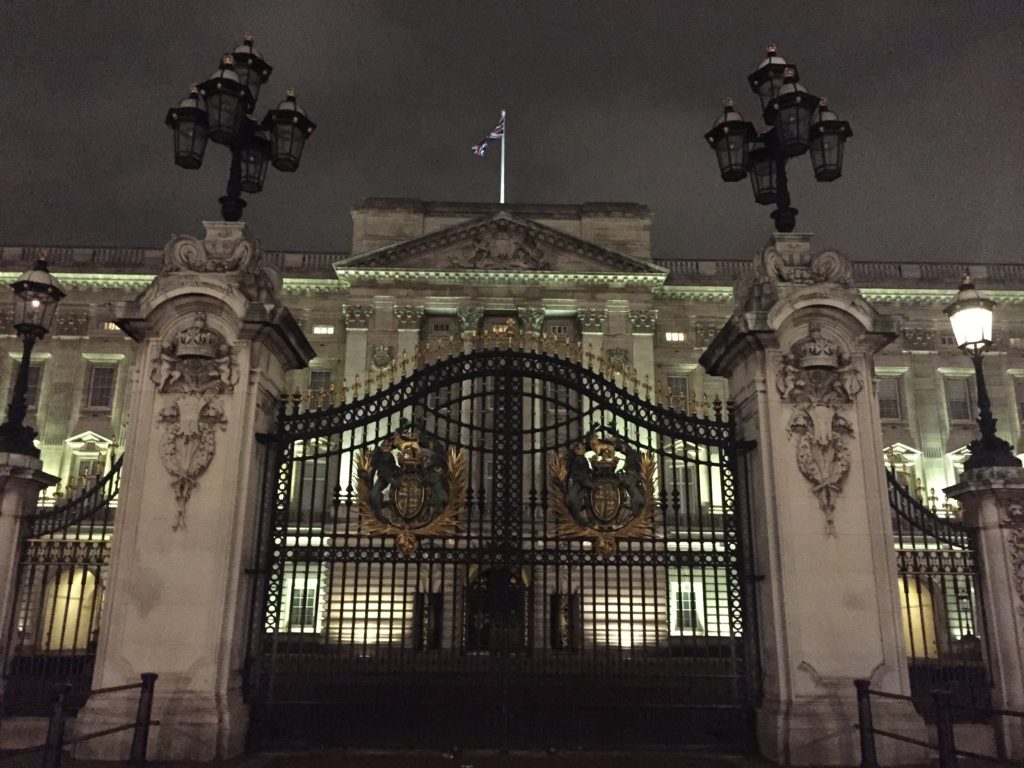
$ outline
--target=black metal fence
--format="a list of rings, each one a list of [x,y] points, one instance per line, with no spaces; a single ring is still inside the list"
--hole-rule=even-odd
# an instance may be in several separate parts
[[[861,768],[879,768],[875,738],[879,736],[914,745],[937,753],[939,768],[957,768],[959,757],[967,758],[973,763],[980,762],[1017,768],[1024,766],[1024,760],[1008,758],[1001,723],[1007,719],[1024,720],[1024,712],[958,705],[949,689],[934,689],[926,696],[907,696],[871,690],[869,680],[855,680],[858,714],[858,728],[860,738]],[[934,742],[874,727],[871,699],[873,697],[912,703],[917,711],[928,711],[935,730]],[[954,724],[959,721],[992,723],[997,755],[992,755],[959,749],[957,745]]]
[[[661,406],[570,357],[520,349],[481,349],[435,362],[368,395],[328,408],[297,400],[282,412],[263,510],[264,546],[258,568],[264,597],[253,632],[250,694],[256,699],[254,732],[266,742],[294,738],[385,744],[617,745],[732,740],[748,736],[756,669],[743,517],[736,512],[737,441],[721,406],[702,417]],[[444,518],[454,497],[465,499],[457,515]],[[434,499],[438,516],[425,513]]]
[[[156,680],[159,676],[155,673],[143,673],[139,683],[111,687],[87,692],[87,696],[98,696],[128,690],[139,690],[139,699],[135,718],[132,722],[77,736],[71,739],[66,738],[67,720],[74,710],[71,685],[67,683],[57,684],[54,689],[45,742],[40,745],[16,749],[0,750],[0,762],[23,755],[39,753],[41,757],[41,768],[60,768],[65,747],[128,730],[133,731],[129,754],[129,764],[137,766],[146,763],[150,727],[160,722],[151,720]]]
[[[987,708],[991,705],[991,682],[983,631],[976,548],[972,537],[963,524],[946,510],[927,506],[900,483],[896,473],[889,469],[887,473],[898,569],[904,643],[908,660],[911,689],[916,702],[927,701],[935,688],[947,690],[958,705]],[[968,710],[959,710],[960,719],[970,716]]]
[[[10,640],[4,665],[3,714],[46,714],[54,684],[68,684],[65,706],[74,711],[84,703],[91,681],[110,552],[122,463],[119,457],[106,475],[72,487],[67,495],[50,509],[43,509],[27,525],[21,547],[15,607],[11,626],[6,628]]]

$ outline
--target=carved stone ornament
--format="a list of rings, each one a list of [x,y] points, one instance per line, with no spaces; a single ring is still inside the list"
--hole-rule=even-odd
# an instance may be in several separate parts
[[[1024,500],[1018,496],[1011,499],[1007,499],[999,504],[1001,515],[1001,527],[1008,530],[1007,541],[1013,580],[1017,597],[1017,613],[1024,617]]]
[[[631,365],[631,356],[629,350],[624,348],[611,348],[606,351],[605,355],[609,363],[614,370],[624,370]]]
[[[775,303],[786,286],[795,287],[825,283],[848,289],[853,289],[853,271],[849,258],[838,250],[828,249],[811,256],[807,240],[776,237],[754,257],[751,271],[740,276],[734,285],[734,298],[738,306],[745,310],[767,310]]]
[[[418,330],[422,322],[425,311],[422,306],[413,306],[396,306],[394,309],[394,314],[397,324],[400,329],[413,329]]]
[[[653,533],[653,521],[657,508],[654,488],[655,460],[650,453],[641,453],[609,428],[597,428],[592,430],[572,450],[557,454],[550,459],[548,488],[550,509],[557,520],[558,533],[568,537],[593,539],[596,553],[605,558],[613,553],[619,539],[650,537]]]
[[[164,248],[163,273],[191,272],[204,273],[238,272],[241,278],[239,288],[248,298],[264,303],[277,303],[281,288],[281,276],[264,265],[264,254],[260,241],[252,236],[244,224],[233,222],[205,222],[206,235],[203,240],[187,235],[173,236]]]
[[[370,305],[346,305],[344,308],[344,314],[346,327],[350,329],[368,329],[371,321],[374,315],[374,307]]]
[[[517,311],[518,320],[524,330],[533,333],[540,333],[543,327],[543,323],[545,318],[545,310],[541,307],[520,307]]]
[[[904,327],[901,332],[903,337],[905,346],[909,349],[918,350],[934,350],[936,346],[935,343],[935,331],[924,328]]]
[[[489,237],[477,236],[465,248],[463,252],[452,257],[451,266],[459,269],[480,270],[520,270],[543,271],[552,269],[552,260],[541,250],[536,241],[528,232],[513,230],[502,230]]]
[[[370,349],[370,363],[373,370],[380,370],[386,368],[395,360],[395,348],[387,345],[373,345]]]
[[[446,535],[456,531],[458,518],[465,505],[468,482],[468,458],[464,450],[448,449],[436,438],[423,434],[413,422],[406,421],[372,451],[365,449],[358,455],[358,506],[364,527],[370,535],[394,535],[398,549],[407,554],[417,550],[418,537]]]
[[[596,332],[603,332],[607,315],[607,311],[603,309],[578,309],[577,315],[582,331],[591,333]]]
[[[850,453],[847,442],[854,437],[853,425],[840,413],[853,403],[863,384],[860,374],[852,365],[849,355],[834,341],[826,337],[818,327],[812,325],[808,336],[796,342],[784,358],[777,375],[776,384],[782,400],[793,406],[793,412],[787,424],[787,432],[796,445],[797,466],[811,487],[826,518],[826,534],[833,535],[835,531],[834,519],[835,499],[841,492],[850,470]]]
[[[654,309],[646,309],[629,311],[628,316],[631,323],[633,333],[649,334],[654,332],[658,314],[658,310]]]
[[[172,528],[176,530],[185,527],[187,505],[200,476],[207,470],[214,456],[216,431],[226,429],[222,395],[233,393],[239,374],[234,352],[223,336],[208,326],[206,313],[195,314],[191,325],[177,333],[172,340],[162,345],[159,353],[152,363],[150,378],[156,385],[158,394],[171,400],[158,410],[158,422],[161,430],[160,455],[165,468],[171,476],[177,512]]]

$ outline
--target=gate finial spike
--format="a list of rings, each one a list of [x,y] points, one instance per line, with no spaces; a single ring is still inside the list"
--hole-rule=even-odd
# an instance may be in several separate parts
[[[649,374],[645,373],[644,377],[643,386],[644,394],[646,399],[650,400],[651,388],[650,379]]]
[[[714,416],[716,421],[721,422],[722,420],[722,414],[723,404],[721,399],[717,393],[714,398],[712,408],[713,406]]]
[[[353,388],[354,398],[357,399],[360,397],[361,383],[359,374],[355,374]]]

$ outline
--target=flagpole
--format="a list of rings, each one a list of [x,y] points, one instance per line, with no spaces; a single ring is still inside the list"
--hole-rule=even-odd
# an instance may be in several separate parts
[[[505,171],[506,151],[507,131],[506,110],[501,110],[501,122],[504,127],[501,148],[500,175],[500,187],[499,204],[505,204]]]

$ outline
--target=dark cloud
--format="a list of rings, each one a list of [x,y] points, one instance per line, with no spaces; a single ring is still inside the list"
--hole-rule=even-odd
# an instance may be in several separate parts
[[[795,161],[792,186],[802,228],[862,259],[1014,261],[1020,257],[1024,240],[1024,97],[1017,78],[1024,60],[1024,4],[1007,0],[948,3],[874,0],[756,4],[748,2],[427,1],[220,3],[199,2],[22,2],[0,7],[0,76],[5,103],[0,125],[0,243],[160,245],[171,232],[198,232],[202,218],[213,218],[226,176],[227,153],[213,146],[201,172],[173,167],[163,115],[248,29],[275,70],[261,100],[261,113],[293,85],[318,126],[298,174],[270,173],[264,193],[250,198],[246,219],[271,248],[347,250],[350,233],[349,207],[358,198],[383,195],[486,202],[497,195],[497,151],[481,160],[468,151],[504,108],[509,109],[508,180],[511,202],[639,201],[655,210],[655,248],[661,256],[747,258],[769,229],[768,209],[754,205],[747,182],[729,185],[719,181],[713,156],[702,141],[724,95],[736,95],[741,110],[754,119],[756,98],[746,90],[745,76],[757,65],[764,43],[777,42],[783,55],[799,64],[804,82],[854,125],[844,178],[828,186],[814,183],[807,159]]]

